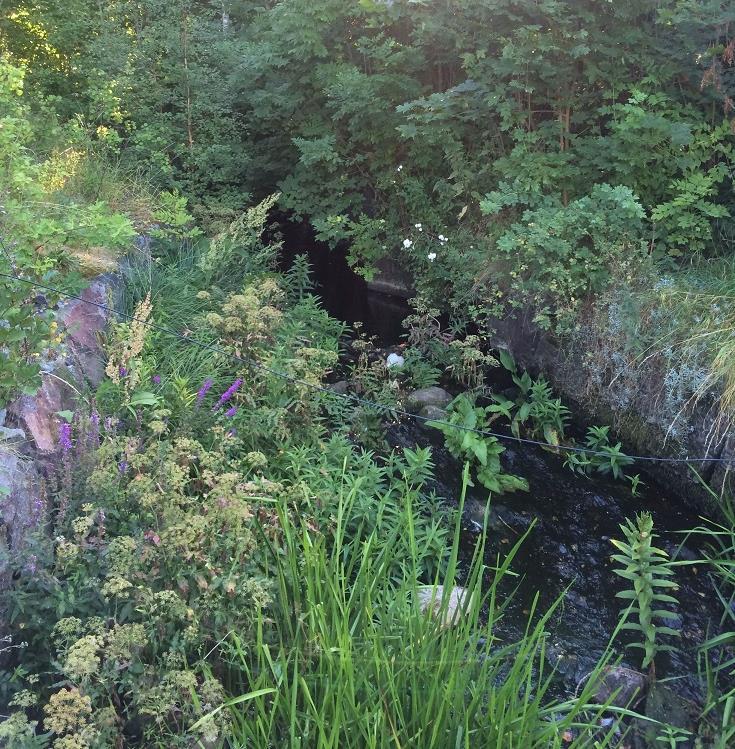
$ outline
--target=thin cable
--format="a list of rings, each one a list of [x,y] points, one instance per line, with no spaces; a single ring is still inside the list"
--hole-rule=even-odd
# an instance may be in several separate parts
[[[23,283],[94,307],[178,339],[186,343],[224,356],[287,381],[336,398],[341,398],[382,411],[386,411],[407,418],[454,428],[463,431],[507,441],[591,456],[609,457],[608,453],[576,446],[554,445],[536,440],[485,430],[480,430],[442,420],[411,413],[402,409],[382,405],[349,393],[341,394],[329,389],[273,369],[249,357],[242,357],[213,344],[208,344],[186,336],[177,331],[119,311],[102,304],[65,292],[57,288],[13,275],[0,272],[0,277]],[[675,458],[648,456],[626,455],[633,461],[677,464],[704,463],[732,463],[734,459],[714,457]]]

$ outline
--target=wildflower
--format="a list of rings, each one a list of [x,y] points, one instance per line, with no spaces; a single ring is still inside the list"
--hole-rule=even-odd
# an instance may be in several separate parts
[[[32,514],[33,518],[37,521],[42,517],[44,510],[44,504],[43,500],[40,496],[36,496],[33,501],[32,508]]]
[[[37,569],[38,557],[32,553],[29,557],[26,563],[23,568],[24,572],[30,575],[34,575]]]
[[[154,375],[153,377],[152,375],[152,380],[153,384],[158,385],[161,383],[161,376],[159,375]]]
[[[230,418],[235,416],[237,412],[237,408],[236,407],[232,407],[226,411],[225,415]]]
[[[435,252],[430,252],[429,254],[428,252],[427,259],[431,262],[432,262],[436,259],[437,255]]]
[[[118,469],[119,473],[124,474],[127,470],[128,466],[128,462],[127,461],[123,459],[118,464]]]
[[[72,427],[70,423],[64,422],[59,426],[59,443],[64,453],[68,452],[72,447],[71,441]]]
[[[208,378],[204,382],[197,393],[196,406],[200,405],[204,399],[207,393],[213,384],[213,380]]]
[[[126,377],[128,371],[126,367],[122,366],[120,366],[118,372],[119,376],[121,379]]]
[[[100,414],[94,409],[89,416],[90,429],[87,433],[87,442],[98,445],[99,444],[100,422]]]
[[[403,168],[403,165],[399,165],[396,170],[397,172],[401,172]]]
[[[422,225],[421,223],[417,223],[413,226],[416,226],[414,227],[420,231],[422,231]]]
[[[407,249],[411,247],[413,243],[410,239],[404,239],[403,242],[403,247]]]
[[[242,384],[242,379],[238,378],[232,384],[220,397],[218,402],[212,410],[216,410],[225,404],[232,397]]]
[[[51,695],[48,704],[44,707],[45,719],[44,724],[46,729],[61,735],[72,732],[85,726],[92,710],[90,697],[82,695],[78,689],[69,687]]]
[[[133,586],[128,580],[119,576],[115,575],[110,577],[104,582],[100,588],[101,595],[106,598],[122,598],[126,597]]]
[[[97,653],[101,646],[100,639],[93,635],[88,635],[79,639],[70,647],[65,661],[63,667],[65,673],[73,679],[78,680],[90,677],[97,673],[100,666],[100,658]]]

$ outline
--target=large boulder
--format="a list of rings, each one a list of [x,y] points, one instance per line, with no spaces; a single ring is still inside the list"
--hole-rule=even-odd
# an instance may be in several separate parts
[[[428,387],[416,390],[408,394],[406,401],[407,408],[413,412],[418,413],[428,406],[432,406],[441,409],[446,408],[453,398],[450,393],[442,388],[435,386]]]

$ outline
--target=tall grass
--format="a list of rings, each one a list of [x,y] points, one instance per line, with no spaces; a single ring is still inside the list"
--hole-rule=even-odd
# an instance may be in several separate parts
[[[721,522],[709,520],[691,532],[709,540],[709,550],[706,556],[716,578],[715,589],[723,607],[719,633],[706,641],[701,648],[700,665],[707,691],[702,720],[712,738],[712,746],[716,749],[727,749],[735,745],[735,500],[729,495],[719,496],[700,479],[702,485],[719,504],[722,514]]]
[[[693,404],[712,392],[717,393],[719,417],[715,425],[716,431],[732,427],[735,411],[735,262],[732,258],[718,258],[711,260],[702,260],[671,277],[661,279],[646,296],[655,329],[652,328],[653,339],[642,358],[646,361],[660,352],[675,352],[673,361],[681,372],[691,371],[691,396],[684,406]]]
[[[401,514],[388,537],[368,536],[354,549],[347,532],[358,490],[354,487],[339,497],[332,535],[317,534],[282,506],[278,510],[281,538],[276,545],[264,531],[261,541],[269,546],[276,584],[273,603],[260,618],[255,642],[246,642],[235,632],[220,645],[230,693],[231,747],[391,748],[402,747],[489,747],[526,749],[577,746],[613,747],[619,739],[612,729],[601,729],[599,721],[606,706],[589,704],[601,664],[576,697],[558,701],[550,695],[555,676],[545,663],[546,626],[554,610],[531,612],[525,636],[516,642],[504,641],[495,631],[509,601],[499,596],[499,584],[509,575],[522,538],[491,572],[483,563],[485,543],[479,542],[465,573],[463,607],[452,628],[441,625],[451,614],[448,595],[441,596],[437,612],[430,616],[422,612],[418,598],[423,551],[414,527],[417,511],[408,492]],[[433,582],[451,590],[459,571],[459,524],[458,520],[447,565]],[[402,560],[400,576],[394,575],[395,558]]]

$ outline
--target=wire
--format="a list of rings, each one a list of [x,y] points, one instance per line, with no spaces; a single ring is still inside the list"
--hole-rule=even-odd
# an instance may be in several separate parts
[[[480,430],[442,420],[414,414],[399,408],[385,406],[353,394],[342,394],[269,367],[249,357],[242,357],[218,346],[202,342],[184,335],[177,331],[128,314],[99,303],[63,291],[57,288],[14,275],[0,272],[0,277],[23,283],[68,299],[75,300],[121,317],[129,321],[144,325],[151,329],[179,339],[186,343],[224,356],[279,378],[308,388],[335,398],[341,398],[382,411],[387,411],[399,416],[439,425],[519,444],[531,445],[590,456],[610,457],[608,453],[570,445],[550,445],[546,442],[485,430]],[[705,463],[733,463],[733,458],[708,457],[678,458],[632,455],[627,455],[632,461],[678,464]]]

